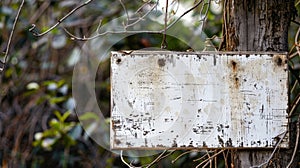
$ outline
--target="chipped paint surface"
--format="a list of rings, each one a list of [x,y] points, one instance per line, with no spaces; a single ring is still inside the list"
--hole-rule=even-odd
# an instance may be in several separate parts
[[[266,54],[204,53],[196,53],[156,51],[135,51],[129,54],[117,52],[112,52],[111,61],[111,73],[112,95],[111,102],[112,106],[111,117],[111,149],[127,149],[140,148],[147,149],[201,147],[210,148],[233,147],[242,148],[273,147],[280,137],[287,129],[287,116],[288,92],[287,83],[288,77],[286,59],[285,54]],[[287,137],[280,147],[288,147]]]

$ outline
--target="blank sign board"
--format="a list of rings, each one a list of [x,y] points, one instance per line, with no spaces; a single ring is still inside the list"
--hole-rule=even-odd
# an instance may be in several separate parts
[[[151,51],[133,51],[129,52],[112,52],[111,59],[111,102],[112,106],[111,115],[111,149],[158,149],[181,148],[269,148],[273,147],[288,129],[287,109],[288,99],[288,89],[287,84],[288,76],[286,55],[281,53],[218,53]],[[279,146],[288,148],[288,135]]]

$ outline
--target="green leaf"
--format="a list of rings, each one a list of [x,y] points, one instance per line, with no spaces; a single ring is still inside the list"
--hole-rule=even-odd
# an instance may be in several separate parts
[[[72,112],[68,111],[64,113],[61,118],[61,122],[63,122],[68,118],[71,113]]]
[[[94,120],[99,121],[99,116],[93,112],[87,112],[83,114],[84,115],[79,116],[79,120],[83,120],[96,119]]]
[[[13,72],[14,72],[12,68],[8,68],[5,72],[5,77],[7,77],[8,78],[12,76]]]
[[[57,119],[52,119],[49,123],[49,124],[51,127],[52,128],[57,131],[61,130],[62,124],[61,122],[56,120]],[[57,117],[59,118],[60,121],[61,116]]]
[[[50,80],[48,81],[44,81],[43,84],[45,86],[47,86],[51,84],[56,84],[55,81]]]
[[[60,80],[57,82],[57,84],[58,88],[62,86],[66,83],[64,79]]]
[[[42,141],[40,140],[36,140],[38,141],[34,141],[32,144],[34,147],[41,146]]]
[[[54,105],[52,104],[57,104],[65,101],[66,99],[66,97],[51,97],[49,101],[50,101],[50,104]]]

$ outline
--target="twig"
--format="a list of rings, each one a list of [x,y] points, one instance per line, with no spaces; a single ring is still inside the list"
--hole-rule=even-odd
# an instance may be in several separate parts
[[[133,26],[138,23],[142,20],[148,15],[151,13],[149,12],[152,12],[158,4],[158,1],[147,13],[137,19],[138,20],[130,24],[127,23],[126,27],[125,25],[125,30],[129,27]],[[129,18],[128,19],[129,21]]]
[[[130,165],[124,160],[123,155],[123,150],[121,150],[120,154],[121,160],[124,164],[130,168],[131,168],[135,167]]]
[[[200,151],[198,150],[191,150],[184,152],[178,156],[173,160],[171,161],[173,165],[173,163],[174,163],[180,158],[185,155],[189,153],[196,152]]]
[[[126,25],[125,26],[123,31],[108,31],[101,33],[99,31],[102,25],[100,23],[96,31],[97,33],[96,35],[89,37],[84,37],[86,36],[80,37],[78,37],[73,34],[70,32],[64,27],[63,26],[63,30],[71,37],[71,40],[87,41],[90,40],[109,34],[130,34],[145,33],[149,33],[160,34],[164,31],[163,30],[157,31],[148,31],[144,30],[138,31],[128,31],[127,28],[133,26],[142,20],[149,14],[154,10],[158,3],[158,1],[146,14],[142,16],[136,21],[130,24]]]
[[[200,11],[200,17],[203,10],[204,10],[204,6],[208,5],[208,6],[205,12],[204,17],[200,19],[200,22],[202,22],[206,20],[208,11],[209,11],[210,5],[210,1],[212,0],[207,1],[209,2],[203,4]]]
[[[210,159],[206,161],[206,163],[201,167],[205,168],[209,163],[211,163],[212,158],[211,157],[208,151],[207,150],[208,159]],[[197,168],[197,167],[196,166],[196,168]]]
[[[102,26],[102,20],[101,18],[97,27],[96,32],[98,32],[99,33]]]
[[[146,166],[146,168],[152,167],[151,166],[159,161],[160,161],[163,156],[167,151],[168,150],[164,150],[158,157]]]
[[[29,23],[31,23],[36,22],[36,21],[46,10],[49,6],[51,2],[52,1],[44,1],[44,2],[38,9],[38,11],[33,14],[29,21]]]
[[[167,47],[166,34],[167,28],[168,14],[168,0],[166,0],[166,7],[165,11],[164,26],[163,39],[162,40],[161,47],[162,49],[166,49]]]
[[[223,153],[223,155],[225,163],[225,168],[228,168],[227,159],[229,151],[228,149],[226,155],[224,150]]]
[[[156,160],[154,160],[150,163],[144,166],[140,166],[142,167],[149,168],[153,165],[158,162],[162,159],[170,155],[176,151],[174,150],[170,151],[169,153],[165,155],[165,153],[169,150],[164,150],[159,156],[154,159]],[[123,155],[123,151],[121,150],[120,154],[121,160],[124,164],[130,168],[139,168],[141,167],[136,167],[131,164],[129,164],[124,160]]]
[[[296,143],[294,149],[293,154],[289,163],[287,166],[287,168],[291,167],[292,164],[294,160],[295,156],[297,152],[299,142],[299,138],[300,134],[299,136],[300,132],[300,114],[298,117],[297,128]]]
[[[221,150],[213,155],[212,156],[208,156],[210,157],[208,158],[200,163],[200,164],[197,165],[196,168],[200,167],[201,165],[209,161],[213,158],[220,154],[220,153],[224,152],[224,148],[223,150]]]
[[[287,133],[287,132],[288,131],[284,132],[284,134],[281,138],[277,143],[273,151],[267,161],[257,166],[252,166],[249,168],[259,168],[263,166],[264,165],[268,165],[273,157],[275,153],[277,150],[277,149],[281,143],[282,141],[285,137]]]
[[[215,168],[217,168],[218,162],[218,158],[216,156],[214,160],[216,161],[214,162]]]
[[[98,32],[96,35],[89,37],[78,37],[69,32],[66,28],[63,28],[66,33],[71,37],[71,40],[87,41],[90,40],[95,39],[102,36],[109,34],[131,34],[146,33],[161,34],[172,27],[175,24],[184,16],[199,6],[203,1],[204,0],[201,0],[198,2],[192,7],[186,11],[181,15],[174,21],[169,25],[166,28],[166,29],[155,31],[146,31],[148,30],[133,31],[135,30],[129,31],[125,29],[124,31],[108,31],[101,33]],[[156,5],[153,6],[153,8],[151,8],[151,10],[141,17],[135,22],[131,24],[127,25],[127,28],[139,22],[152,11],[157,7],[158,1],[157,1]]]
[[[298,44],[297,46],[298,42],[298,38],[300,33],[300,25],[295,36],[295,46],[299,56],[300,56],[300,50]]]
[[[34,31],[36,27],[37,26],[35,24],[32,24],[32,27],[28,30],[34,34],[32,35],[39,37],[44,35],[48,33],[54,29],[59,25],[66,19],[79,9],[83,7],[84,6],[88,5],[89,3],[93,1],[94,0],[87,0],[87,1],[78,6],[70,11],[70,12],[60,19],[59,18],[58,22],[51,27],[45,31],[41,33],[34,32]]]
[[[291,89],[290,88],[290,93],[293,93],[294,92],[296,88],[299,84],[298,80],[296,80],[293,85]]]
[[[291,59],[295,57],[295,56],[299,56],[298,52],[294,52],[293,54],[289,54],[289,59]]]
[[[194,159],[193,162],[195,162],[199,160],[201,160],[205,158],[207,154],[206,154],[201,157],[197,159]]]
[[[296,109],[296,107],[298,107],[300,100],[300,93],[297,97],[296,101],[293,102],[291,106],[292,106],[292,107],[289,113],[288,117],[291,117]]]
[[[17,14],[15,18],[11,32],[9,37],[8,42],[4,56],[4,61],[1,61],[0,59],[1,64],[2,64],[0,68],[0,72],[1,72],[5,69],[5,65],[7,61],[8,56],[11,43],[13,37],[14,31],[16,27],[17,22],[20,15],[21,10],[22,10],[25,0],[22,0],[22,1],[19,7]],[[3,64],[3,68],[2,66]]]
[[[163,156],[162,156],[160,160],[165,158],[174,153],[176,150],[171,150],[169,153]]]
[[[125,25],[128,25],[130,19],[129,16],[128,12],[125,5],[124,4],[122,0],[119,0],[120,3],[122,7],[125,12],[127,19],[126,20],[126,24],[123,26],[125,27],[125,31],[127,27]]]
[[[66,28],[63,27],[63,29],[71,38],[71,40],[87,41],[90,40],[95,39],[102,36],[109,34],[133,34],[144,33],[148,33],[159,34],[163,32],[161,31],[147,31],[143,30],[139,31],[107,31],[99,34],[99,33],[91,37],[78,37],[69,32]]]
[[[179,2],[181,0],[172,0],[172,2],[170,4],[168,8],[169,8],[168,11],[170,11],[169,17],[167,21],[170,22],[168,21],[172,20],[172,17],[170,16],[174,15],[175,17],[175,15],[178,11],[179,9],[179,5],[180,7]]]
[[[292,20],[290,21],[296,24],[300,25],[300,22],[299,22],[295,20]]]
[[[138,8],[135,12],[135,14],[137,14],[147,5],[148,5],[149,2],[147,2],[145,3]],[[151,1],[152,0],[150,0],[150,1]],[[156,2],[156,4],[157,4],[157,3]]]
[[[203,1],[204,0],[201,0],[198,2],[192,7],[186,11],[181,15],[173,22],[167,27],[167,30],[175,24],[184,16],[199,6]]]
[[[204,168],[211,162],[208,161],[201,167]],[[198,165],[194,168],[198,168],[199,166]]]

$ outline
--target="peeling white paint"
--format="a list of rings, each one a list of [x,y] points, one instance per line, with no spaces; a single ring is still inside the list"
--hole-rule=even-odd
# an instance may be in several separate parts
[[[276,137],[287,131],[287,116],[288,92],[287,84],[288,78],[286,55],[277,53],[265,53],[261,54],[247,53],[209,53],[150,51],[134,51],[130,53],[112,52],[111,63],[111,73],[112,95],[111,102],[112,106],[111,117],[111,149],[147,148],[145,149],[169,148],[206,147],[210,148],[233,147],[241,148],[262,147],[266,148],[271,147],[278,141]],[[280,147],[288,147],[288,138],[285,138]]]

